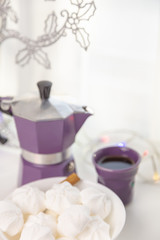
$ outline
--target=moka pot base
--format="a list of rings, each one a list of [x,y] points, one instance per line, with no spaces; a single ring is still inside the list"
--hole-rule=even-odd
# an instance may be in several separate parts
[[[76,172],[75,163],[73,156],[67,151],[62,153],[58,153],[49,155],[44,155],[31,153],[29,154],[33,157],[29,159],[24,158],[30,156],[28,155],[27,155],[25,151],[22,151],[20,166],[19,172],[19,176],[18,185],[20,186],[28,183],[34,181],[41,179],[53,177],[66,176],[70,175],[71,173]]]

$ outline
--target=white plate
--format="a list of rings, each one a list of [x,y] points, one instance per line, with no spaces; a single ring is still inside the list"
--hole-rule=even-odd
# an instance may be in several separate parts
[[[126,213],[125,208],[122,202],[116,194],[112,191],[106,187],[100,184],[85,180],[80,180],[75,186],[81,190],[87,187],[94,187],[99,189],[102,191],[104,191],[111,200],[112,202],[112,209],[110,214],[108,218],[107,217],[107,221],[110,225],[110,230],[111,238],[112,240],[116,238],[119,235],[123,228],[125,223],[126,217]],[[50,178],[44,179],[29,183],[28,185],[37,187],[41,190],[45,191],[51,188],[54,183],[58,183],[62,181],[65,178],[63,177],[57,177],[53,178]]]

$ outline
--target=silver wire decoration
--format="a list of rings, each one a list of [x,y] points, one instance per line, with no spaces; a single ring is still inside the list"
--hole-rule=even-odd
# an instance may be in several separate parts
[[[75,5],[76,11],[70,13],[68,10],[62,10],[61,15],[64,19],[63,25],[59,27],[57,23],[57,14],[53,11],[49,14],[44,22],[44,31],[41,36],[34,40],[22,35],[20,32],[10,29],[8,29],[7,25],[8,21],[13,21],[16,25],[18,22],[18,18],[16,13],[13,9],[11,5],[11,0],[0,0],[0,44],[2,44],[5,40],[14,38],[18,40],[24,44],[23,49],[20,49],[17,54],[15,59],[16,63],[21,66],[25,66],[29,63],[31,59],[34,59],[37,63],[41,65],[47,69],[51,69],[51,63],[47,53],[43,50],[46,48],[54,44],[62,37],[67,36],[67,31],[71,31],[79,45],[85,50],[87,50],[90,44],[89,35],[83,27],[80,26],[83,21],[89,21],[96,11],[96,7],[94,1],[88,2],[86,4],[86,0],[70,0],[71,5]],[[47,1],[51,1],[55,2],[57,0],[44,0]]]

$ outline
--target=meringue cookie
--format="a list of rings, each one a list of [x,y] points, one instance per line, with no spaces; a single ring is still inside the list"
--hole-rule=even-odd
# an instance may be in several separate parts
[[[41,226],[48,226],[51,230],[53,235],[56,236],[57,232],[57,225],[56,220],[53,216],[45,214],[46,213],[40,212],[39,214],[35,215],[30,215],[27,221],[27,225],[29,223],[33,223],[37,224]]]
[[[89,210],[87,207],[80,205],[74,205],[64,211],[58,218],[58,223],[57,228],[60,235],[63,236],[73,238],[81,232],[85,227],[90,220],[91,217],[90,216]]]
[[[19,240],[44,240],[42,239],[49,240],[55,240],[55,238],[52,233],[52,231],[49,227],[44,225],[40,225],[36,223],[31,222],[27,222],[24,226],[23,230],[22,231],[21,236]]]
[[[29,186],[25,186],[23,187],[18,188],[12,193],[11,197],[11,200],[21,209],[24,214],[36,214],[40,212],[40,211],[44,211],[45,207],[45,196],[44,192],[43,192],[37,188]]]
[[[108,216],[111,210],[111,200],[109,199],[108,198],[106,194],[98,189],[91,187],[87,188],[85,188],[85,189],[81,191],[81,198],[82,204],[86,206],[90,209],[91,215],[97,215],[104,219]]]
[[[83,232],[80,233],[77,238],[79,240],[111,240],[109,232],[110,226],[105,222],[98,216],[94,217],[92,217],[92,220],[88,223]]]
[[[58,214],[62,213],[64,210],[74,204],[79,204],[80,202],[80,192],[77,188],[72,186],[69,182],[64,182],[60,184],[54,184],[52,188],[46,192],[46,205],[47,209],[52,210]]]
[[[24,223],[23,216],[23,215],[20,208],[19,208],[13,203],[7,200],[2,200],[4,201],[0,201],[0,229],[1,231],[6,233],[11,236],[13,236],[20,232],[22,228]]]

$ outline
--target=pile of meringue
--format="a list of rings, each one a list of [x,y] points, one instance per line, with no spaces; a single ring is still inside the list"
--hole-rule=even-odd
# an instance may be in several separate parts
[[[8,199],[0,201],[0,240],[110,240],[110,226],[107,222],[107,218],[111,212],[111,201],[103,191],[93,187],[89,187],[80,191],[77,187],[73,186],[68,182],[64,182],[59,184],[54,184],[52,188],[44,192],[35,187],[27,186],[16,189]]]

